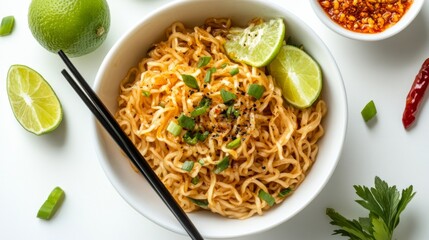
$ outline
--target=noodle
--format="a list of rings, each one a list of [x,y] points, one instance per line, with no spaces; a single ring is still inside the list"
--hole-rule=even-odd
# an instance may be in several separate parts
[[[261,190],[273,196],[276,204],[282,202],[284,198],[277,195],[284,189],[295,190],[304,179],[316,158],[318,147],[317,143],[324,133],[321,121],[327,110],[325,102],[319,99],[308,109],[297,109],[284,103],[280,89],[274,85],[273,78],[265,73],[265,69],[252,67],[241,63],[236,63],[229,60],[223,48],[225,37],[231,25],[230,19],[208,19],[204,26],[187,29],[183,23],[175,22],[167,31],[167,40],[155,44],[146,57],[136,66],[130,69],[126,77],[121,81],[118,102],[119,107],[115,116],[120,125],[186,213],[203,208],[230,218],[244,219],[269,209],[269,204],[258,196]],[[196,129],[209,132],[208,138],[193,145],[184,142],[185,128],[177,137],[166,130],[170,122],[175,122],[182,113],[188,117],[204,98],[210,99],[210,106],[206,114],[195,117]],[[229,116],[225,114],[231,106],[223,102],[220,92],[222,89],[234,93],[237,97],[234,101],[232,107],[236,114]],[[245,93],[251,84],[258,84],[266,88],[261,98],[257,100]],[[198,82],[199,90],[188,87],[182,79],[181,74],[192,75]],[[210,56],[212,60],[205,66],[198,68],[197,63],[202,56]],[[219,163],[227,157],[229,161],[227,168],[220,172],[216,172]],[[226,148],[227,144],[237,138],[242,140],[237,148]],[[205,75],[213,68],[217,69],[212,73],[210,82],[204,82]],[[183,169],[185,161],[195,162],[191,170]],[[195,204],[195,200],[205,201],[207,206]],[[232,75],[230,71],[238,68],[238,74]]]

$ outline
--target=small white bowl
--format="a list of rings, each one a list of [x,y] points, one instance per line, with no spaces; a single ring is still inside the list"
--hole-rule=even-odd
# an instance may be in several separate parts
[[[339,34],[348,38],[353,39],[367,41],[376,41],[385,39],[395,35],[400,32],[404,29],[413,21],[420,11],[424,3],[424,0],[415,0],[407,11],[401,19],[397,23],[381,32],[377,33],[361,33],[352,31],[345,28],[341,26],[332,20],[320,5],[318,0],[310,0],[310,3],[315,13],[320,20],[329,28],[333,31]]]
[[[302,43],[308,53],[318,61],[323,71],[324,82],[322,95],[328,106],[328,112],[323,124],[326,131],[320,142],[317,159],[307,177],[295,192],[281,204],[267,211],[261,216],[255,216],[245,220],[228,219],[207,211],[202,211],[190,213],[189,217],[204,237],[209,238],[227,238],[243,236],[267,230],[287,221],[307,206],[322,190],[332,174],[339,159],[346,133],[347,117],[347,103],[344,85],[340,72],[334,59],[329,50],[319,37],[303,21],[280,5],[262,0],[233,1],[229,0],[183,0],[170,3],[146,16],[123,36],[117,42],[108,53],[98,71],[95,82],[95,91],[110,111],[114,113],[117,108],[117,99],[119,91],[119,83],[126,74],[129,68],[137,64],[146,54],[151,45],[163,39],[165,35],[165,29],[174,22],[180,20],[190,27],[202,25],[205,19],[212,17],[230,17],[236,25],[244,25],[251,19],[255,17],[262,17],[266,19],[277,17],[281,17],[285,20],[287,36],[292,36],[295,42]],[[132,207],[152,221],[168,229],[182,234],[186,234],[179,223],[149,185],[142,175],[136,173],[115,143],[99,124],[94,119],[93,126],[94,144],[100,163],[108,178],[119,193]]]

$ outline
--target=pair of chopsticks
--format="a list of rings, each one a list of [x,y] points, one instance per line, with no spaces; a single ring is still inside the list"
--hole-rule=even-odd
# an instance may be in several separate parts
[[[198,240],[203,238],[183,210],[177,203],[167,189],[154,172],[141,154],[128,137],[122,130],[117,122],[105,106],[71,62],[64,52],[61,49],[58,53],[75,78],[74,80],[64,68],[61,72],[66,79],[110,135],[126,154],[143,175],[155,191],[167,206],[184,228],[192,239]]]

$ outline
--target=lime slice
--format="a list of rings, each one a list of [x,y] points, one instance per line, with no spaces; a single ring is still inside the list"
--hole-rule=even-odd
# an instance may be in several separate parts
[[[58,127],[62,120],[62,107],[54,91],[41,75],[29,67],[21,65],[12,65],[8,71],[7,82],[7,92],[12,110],[16,118],[25,129],[37,135],[39,135],[50,132]]]
[[[272,61],[268,67],[269,72],[274,78],[277,85],[281,88],[283,97],[291,104],[299,108],[306,108],[312,105],[313,103],[319,96],[322,88],[322,72],[317,62],[305,52],[299,48],[285,44],[280,50],[276,58]]]
[[[252,24],[248,27],[244,29],[240,28],[231,28],[224,46],[228,57],[237,62],[243,62],[251,66],[260,67],[268,65],[275,57],[278,53],[283,43],[285,32],[285,25],[282,19],[277,18],[256,25]]]

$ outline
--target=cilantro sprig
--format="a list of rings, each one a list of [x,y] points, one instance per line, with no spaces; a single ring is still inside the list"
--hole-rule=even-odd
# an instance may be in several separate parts
[[[351,240],[392,240],[393,232],[399,223],[399,217],[407,205],[415,195],[412,185],[407,188],[402,190],[402,196],[395,186],[390,186],[378,177],[375,177],[375,187],[370,188],[363,186],[355,185],[356,194],[362,199],[355,201],[370,212],[368,216],[357,219],[349,220],[331,208],[326,208],[326,213],[332,220],[330,223],[341,228],[334,231],[333,235],[339,235],[347,237]]]

